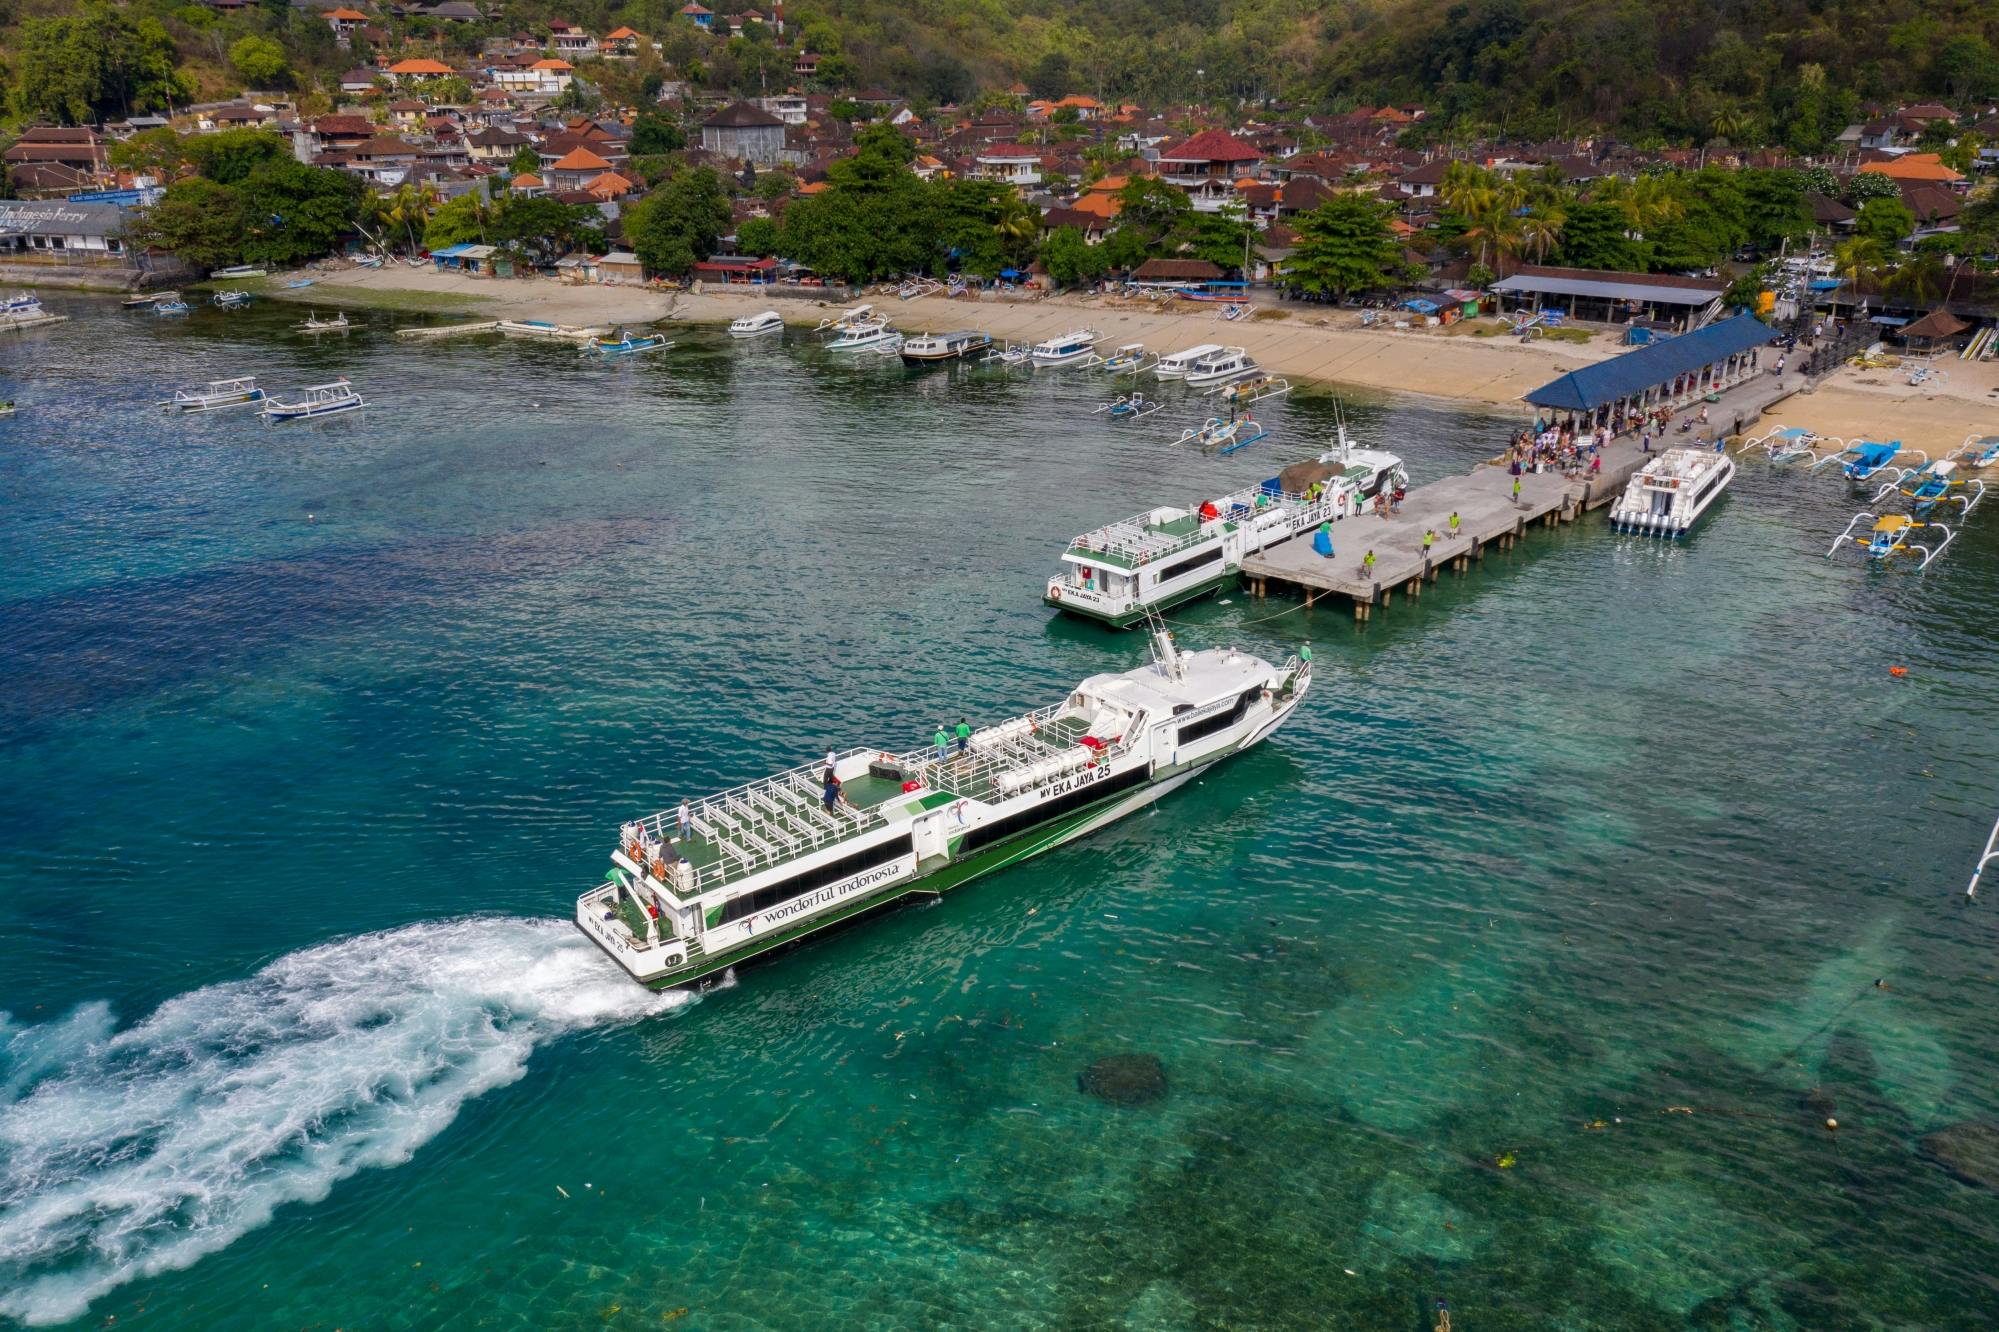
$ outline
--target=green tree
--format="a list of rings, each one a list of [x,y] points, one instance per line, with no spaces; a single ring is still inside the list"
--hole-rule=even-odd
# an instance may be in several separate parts
[[[571,205],[543,197],[519,197],[507,199],[495,209],[487,227],[489,242],[506,248],[528,262],[539,265],[550,264],[563,255],[578,249],[600,254],[606,251],[601,215],[590,205]]]
[[[237,185],[259,167],[291,158],[284,140],[277,135],[263,130],[245,128],[192,136],[185,142],[188,155],[201,175],[222,184]]]
[[[241,202],[232,188],[200,177],[176,181],[152,207],[137,215],[131,225],[129,239],[138,245],[164,250],[198,269],[209,270],[238,263],[243,257],[244,224]]]
[[[1051,231],[1043,241],[1039,253],[1040,262],[1054,281],[1064,287],[1095,281],[1107,271],[1108,265],[1101,246],[1091,246],[1080,229],[1073,226],[1062,226]]]
[[[186,144],[181,135],[166,126],[137,132],[125,140],[112,142],[108,150],[108,156],[113,165],[135,173],[149,175],[162,182],[170,182],[190,160]]]
[[[537,174],[541,169],[541,160],[538,152],[532,144],[523,144],[515,152],[510,162],[510,173],[514,176],[525,174]]]
[[[663,114],[651,111],[646,111],[639,114],[633,124],[627,150],[633,155],[663,155],[679,151],[687,146],[685,135],[677,123]]]
[[[236,188],[243,210],[244,236],[243,251],[245,260],[274,265],[290,264],[327,254],[351,228],[357,214],[361,190],[358,181],[342,172],[306,165],[286,158],[256,166]]]
[[[1192,213],[1192,204],[1183,190],[1155,176],[1133,176],[1116,192],[1119,205],[1118,219],[1121,227],[1133,228],[1144,237],[1148,247],[1159,243],[1179,229]]]
[[[1870,198],[1900,198],[1900,188],[1894,180],[1883,172],[1863,171],[1854,172],[1848,183],[1848,199],[1857,208]]]
[[[1120,225],[1111,231],[1099,247],[1109,271],[1128,272],[1143,262],[1148,256],[1149,244],[1144,234],[1133,227]]]
[[[1627,214],[1613,203],[1577,203],[1568,210],[1557,252],[1557,262],[1568,267],[1627,272],[1641,269],[1643,262],[1641,247],[1629,236]]]
[[[624,227],[626,240],[650,273],[682,276],[713,250],[716,242],[729,226],[732,212],[718,176],[712,168],[703,167],[681,173],[659,190],[628,210]]]
[[[229,47],[229,61],[251,87],[276,88],[288,81],[286,52],[280,44],[268,38],[252,34],[239,39]]]
[[[780,231],[776,222],[766,217],[751,217],[744,220],[737,228],[736,239],[737,248],[740,252],[760,257],[772,256],[778,253]]]
[[[1287,278],[1308,292],[1341,295],[1382,285],[1400,257],[1386,206],[1358,194],[1342,193],[1334,196],[1296,221],[1297,240],[1284,268]]]
[[[1074,77],[1068,56],[1059,51],[1053,51],[1042,57],[1030,70],[1025,81],[1034,96],[1045,98],[1058,98],[1068,93]]]
[[[496,210],[477,189],[440,204],[426,222],[423,239],[425,248],[434,251],[462,243],[486,243],[487,226]]]
[[[9,59],[17,73],[13,98],[22,115],[74,125],[126,114],[192,98],[193,83],[178,71],[175,47],[161,22],[152,18],[134,18],[130,12],[93,0],[71,16],[26,19],[15,32]]]
[[[1899,242],[1911,234],[1915,227],[1914,214],[1897,198],[1877,197],[1866,200],[1857,211],[1853,228],[1855,237],[1872,240],[1881,246],[1884,251],[1892,251]]]
[[[781,227],[782,253],[826,275],[858,283],[893,274],[932,271],[944,257],[940,245],[940,208],[938,191],[908,170],[914,147],[891,126],[874,126],[856,136],[856,155],[829,165],[826,190],[793,200],[785,209]]]

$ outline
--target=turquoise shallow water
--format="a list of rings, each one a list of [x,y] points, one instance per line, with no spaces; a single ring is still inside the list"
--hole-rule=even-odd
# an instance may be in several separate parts
[[[1924,1134],[1999,1117],[1993,1070],[1995,908],[1958,895],[1995,806],[1999,530],[1984,513],[1925,577],[1870,574],[1818,558],[1852,506],[1834,484],[1752,464],[1694,541],[1674,547],[1610,536],[1597,519],[1536,539],[1368,625],[1234,596],[1184,612],[1186,640],[1318,651],[1317,691],[1278,739],[1120,826],[948,897],[809,945],[691,1001],[631,987],[563,921],[622,818],[852,742],[908,743],[942,719],[1038,706],[1084,675],[1137,661],[1141,642],[1048,617],[1037,590],[1069,534],[1147,505],[1259,480],[1330,433],[1331,399],[1302,395],[1273,411],[1275,444],[1219,461],[1167,449],[1190,405],[1148,434],[1105,426],[1091,375],[927,374],[689,330],[663,359],[601,367],[560,348],[481,342],[398,346],[377,314],[353,337],[311,345],[272,307],[169,327],[76,297],[72,323],[0,344],[0,391],[25,409],[0,425],[0,1223],[0,1322],[190,1328],[1431,1327],[1441,1297],[1459,1329],[1986,1327],[1999,1299],[1999,1197],[1926,1158]],[[364,419],[270,429],[239,413],[166,421],[146,408],[180,382],[253,371],[277,388],[349,373],[374,403]],[[1403,450],[1420,482],[1490,452],[1498,417],[1363,395],[1348,404],[1361,438]],[[1113,1052],[1156,1053],[1171,1087],[1158,1105],[1118,1110],[1078,1092],[1077,1073]]]

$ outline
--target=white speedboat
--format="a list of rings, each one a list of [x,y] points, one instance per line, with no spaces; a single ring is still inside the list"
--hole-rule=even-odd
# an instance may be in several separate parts
[[[659,989],[691,984],[755,956],[912,894],[932,896],[1084,835],[1145,807],[1229,757],[1262,742],[1291,717],[1311,686],[1311,665],[1295,656],[1278,665],[1233,648],[1182,652],[1163,628],[1154,635],[1152,663],[1085,679],[1049,708],[984,725],[961,748],[923,746],[896,753],[871,745],[829,755],[830,764],[797,768],[693,802],[685,836],[672,809],[624,824],[607,879],[578,897],[577,926],[638,982]]]
[[[903,339],[899,349],[901,357],[906,364],[924,364],[965,358],[985,352],[991,345],[991,337],[985,333],[969,330],[958,330],[937,334],[927,334]]]
[[[1626,491],[1610,511],[1610,522],[1616,530],[1675,538],[1686,535],[1725,489],[1737,471],[1733,458],[1712,448],[1672,448],[1644,466],[1629,482]]]
[[[202,387],[179,390],[164,405],[171,410],[182,412],[202,412],[262,402],[267,394],[256,385],[255,377],[246,376],[212,381]]]
[[[1342,423],[1333,446],[1312,460],[1296,463],[1262,483],[1193,504],[1166,505],[1075,537],[1061,556],[1065,570],[1049,579],[1044,594],[1045,605],[1118,628],[1130,627],[1150,615],[1218,590],[1236,579],[1244,559],[1329,523],[1364,514],[1376,493],[1408,484],[1402,459],[1384,450],[1353,447]]]
[[[741,317],[731,321],[728,332],[734,338],[750,338],[784,330],[784,322],[780,314],[772,309],[760,313]]]
[[[900,341],[901,336],[884,320],[872,320],[847,327],[840,335],[826,346],[829,351],[853,351],[877,349]]]
[[[287,402],[270,399],[259,413],[268,421],[277,422],[326,416],[363,408],[365,402],[346,379],[342,378],[334,383],[306,388],[300,398]]]
[[[1095,346],[1097,335],[1094,330],[1085,328],[1074,330],[1034,345],[1029,358],[1036,367],[1048,367],[1074,364],[1086,361],[1094,361],[1096,357]]]
[[[1152,368],[1157,379],[1184,379],[1194,363],[1211,354],[1224,350],[1219,344],[1201,344],[1180,352],[1160,357]]]
[[[1242,347],[1225,347],[1199,358],[1189,366],[1184,376],[1185,382],[1192,387],[1221,385],[1258,374],[1259,368]]]

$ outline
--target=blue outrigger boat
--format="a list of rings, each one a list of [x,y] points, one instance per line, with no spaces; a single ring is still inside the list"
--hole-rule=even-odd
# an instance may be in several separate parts
[[[1926,518],[1941,504],[1956,503],[1960,505],[1959,514],[1968,514],[1982,500],[1985,490],[1984,482],[1974,479],[1968,480],[1961,476],[1956,462],[1945,458],[1929,464],[1882,487],[1877,499],[1896,491],[1910,501],[1910,509],[1916,516]]]
[[[1840,464],[1842,473],[1856,490],[1864,490],[1883,472],[1892,468],[1902,452],[1913,452],[1927,466],[1928,456],[1920,451],[1906,451],[1898,440],[1889,442],[1854,441],[1838,452],[1829,454],[1813,465],[1813,470],[1835,462]],[[1914,469],[1901,469],[1895,479],[1900,479]]]
[[[594,340],[585,348],[585,352],[609,356],[634,354],[668,349],[675,344],[663,335],[655,334],[642,337],[635,337],[625,330],[620,328],[618,339],[599,338]]]
[[[1968,468],[1982,468],[1999,463],[1999,435],[1979,436],[1971,435],[1947,457]]]

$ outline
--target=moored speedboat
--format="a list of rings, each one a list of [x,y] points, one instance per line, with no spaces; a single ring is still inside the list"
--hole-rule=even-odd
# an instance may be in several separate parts
[[[1194,363],[1209,355],[1225,350],[1219,344],[1201,344],[1177,353],[1160,357],[1152,367],[1155,377],[1162,380],[1173,379],[1184,379]]]
[[[1184,379],[1191,388],[1226,384],[1258,374],[1260,369],[1243,347],[1225,347],[1199,358],[1187,367]]]
[[[1291,716],[1311,685],[1311,664],[1294,657],[1278,665],[1233,649],[1182,652],[1163,628],[1154,636],[1152,664],[1083,680],[1060,703],[978,729],[959,745],[894,753],[870,747],[830,754],[831,765],[796,768],[692,803],[684,837],[673,810],[624,824],[607,881],[578,897],[577,926],[635,979],[655,989],[684,985],[910,894],[934,895],[1102,828],[1202,775],[1214,764],[1267,738]]]
[[[991,345],[991,337],[985,333],[971,330],[958,330],[942,333],[903,338],[899,348],[901,358],[907,364],[925,364],[966,358],[986,351]]]
[[[900,341],[901,335],[892,328],[886,320],[877,319],[847,326],[836,339],[827,344],[827,350],[845,352],[880,348]]]
[[[1074,330],[1034,345],[1030,354],[1031,362],[1039,368],[1075,364],[1096,359],[1095,344],[1098,334],[1087,328]]]
[[[182,412],[200,412],[256,403],[265,400],[266,394],[257,385],[254,377],[247,376],[211,381],[201,388],[180,390],[164,404],[169,409]]]
[[[784,330],[784,321],[776,310],[767,310],[757,314],[745,316],[732,320],[729,326],[730,336],[737,338],[750,338]]]
[[[1630,478],[1626,491],[1610,511],[1610,522],[1616,530],[1674,538],[1686,535],[1723,492],[1736,473],[1735,460],[1711,448],[1674,448],[1663,453]]]
[[[342,378],[334,383],[306,388],[300,398],[287,402],[269,399],[259,414],[268,421],[277,422],[326,416],[363,408],[365,402],[346,379]]]

